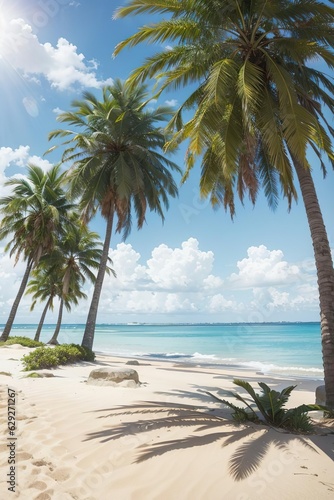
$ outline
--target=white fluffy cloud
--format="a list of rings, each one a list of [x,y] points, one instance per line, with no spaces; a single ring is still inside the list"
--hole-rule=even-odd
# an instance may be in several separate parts
[[[71,88],[76,85],[84,87],[100,88],[102,85],[113,83],[111,78],[102,81],[97,78],[96,70],[98,66],[96,61],[85,61],[85,56],[81,53],[79,53],[77,47],[64,38],[59,38],[55,47],[50,43],[40,43],[37,35],[33,33],[32,27],[28,23],[19,17],[18,19],[11,19],[6,25],[2,24],[2,29],[0,33],[0,58],[8,62],[14,69],[22,72],[26,77],[38,82],[37,78],[42,76],[47,79],[51,86],[61,91]],[[34,103],[26,103],[31,109],[34,114]]]
[[[19,261],[14,268],[14,259],[9,257],[9,255],[3,253],[4,249],[2,246],[0,249],[0,322],[4,323],[7,319],[9,311],[17,292],[26,268],[26,263]],[[24,316],[28,313],[31,302],[30,298],[27,300],[23,299],[21,304],[20,313]]]
[[[181,248],[170,249],[167,245],[162,244],[153,250],[152,257],[147,263],[148,268],[147,272],[152,281],[160,288],[165,289],[186,289],[189,291],[204,287],[204,280],[208,280],[205,283],[209,284],[208,279],[210,275],[213,266],[214,258],[213,252],[204,252],[199,250],[199,242],[194,238],[190,238],[181,244]]]
[[[114,313],[161,314],[178,314],[205,313],[209,311],[221,312],[232,308],[232,302],[224,299],[222,294],[217,295],[217,300],[212,302],[212,296],[216,294],[223,282],[221,278],[212,274],[214,259],[213,252],[205,252],[200,250],[198,241],[193,237],[182,243],[180,248],[171,248],[164,244],[160,245],[152,250],[151,257],[144,265],[139,263],[140,259],[140,254],[134,250],[130,244],[122,243],[108,253],[113,261],[113,267],[117,274],[117,279],[106,275],[103,296],[101,302],[101,310]]]
[[[52,164],[46,160],[38,156],[30,154],[30,147],[21,145],[17,148],[13,149],[9,147],[0,147],[0,196],[8,195],[9,189],[3,185],[11,176],[6,176],[6,170],[12,167],[17,167],[22,168],[22,173],[16,174],[15,177],[22,177],[25,173],[23,169],[29,164],[33,164],[41,167],[44,171],[48,171],[52,166]]]
[[[28,157],[29,157],[29,146],[20,146],[14,150],[9,147],[0,147],[0,167],[2,171],[10,165],[10,164],[14,164],[20,167],[24,167]]]
[[[115,271],[117,275],[117,280],[111,276],[105,280],[110,284],[112,289],[130,290],[136,287],[142,287],[145,282],[146,276],[146,268],[139,264],[140,254],[134,250],[130,244],[121,243],[117,245],[116,250],[110,250],[109,255],[113,263],[112,267]]]
[[[206,315],[206,320],[210,322],[210,315],[231,321],[271,321],[276,312],[299,310],[311,307],[317,312],[317,291],[313,270],[309,264],[299,266],[285,262],[283,252],[279,250],[269,250],[262,245],[248,249],[246,258],[236,264],[240,272],[232,275],[226,281],[213,273],[214,265],[214,255],[212,251],[205,252],[201,250],[198,240],[190,238],[175,249],[165,244],[161,244],[152,250],[151,256],[146,263],[140,263],[141,256],[130,244],[120,243],[115,249],[110,251],[110,256],[113,260],[117,278],[106,277],[104,288],[101,310],[117,313],[131,313],[143,317],[147,314],[189,314]],[[308,274],[301,271],[304,267],[308,270]]]
[[[253,289],[253,299],[250,303],[252,311],[257,310],[262,313],[263,318],[259,321],[269,321],[272,314],[276,312],[284,313],[294,311],[313,311],[317,313],[319,308],[318,289],[316,285],[303,284],[305,285],[298,286],[284,290],[280,290],[274,287],[262,288]]]
[[[313,312],[316,319],[318,312],[317,288],[313,269],[307,264],[308,273],[301,271],[305,265],[296,266],[285,261],[281,250],[268,250],[265,246],[249,247],[246,258],[236,264],[240,274],[235,274],[225,280],[214,274],[214,254],[210,251],[201,251],[199,242],[194,238],[190,238],[178,247],[172,248],[165,244],[161,244],[152,250],[150,258],[143,262],[141,256],[130,244],[121,243],[109,252],[117,278],[106,275],[100,303],[98,320],[102,322],[125,321],[178,321],[180,317],[184,321],[228,321],[243,322],[284,320],[287,314],[299,313],[301,321],[305,317],[303,311]],[[13,268],[13,260],[6,255],[0,255],[0,307],[3,319],[13,300],[24,270],[24,264],[20,263]],[[17,322],[37,322],[43,305],[36,306],[36,310],[31,316],[29,309],[31,298],[25,297],[19,311]],[[89,299],[72,311],[69,322],[85,322]],[[272,275],[265,286],[264,271]],[[90,299],[92,292],[92,286],[88,286],[86,291]],[[52,316],[48,315],[48,322],[52,322]],[[290,279],[284,282],[283,275]],[[299,319],[295,315],[292,320]]]
[[[258,247],[253,246],[247,249],[248,257],[237,262],[239,273],[233,273],[230,278],[230,283],[238,287],[256,287],[274,285],[285,284],[295,282],[299,279],[300,271],[298,266],[290,264],[284,260],[284,253],[280,250],[268,250],[266,246],[261,245]]]
[[[130,244],[119,243],[115,250],[111,250],[109,255],[113,262],[113,267],[117,274],[117,280],[113,283],[113,278],[109,278],[113,288],[131,290],[135,285],[136,289],[158,291],[186,291],[187,293],[205,290],[214,290],[222,286],[223,281],[217,276],[211,274],[214,261],[213,251],[204,252],[199,249],[199,242],[194,238],[190,238],[182,243],[180,248],[170,248],[164,243],[153,249],[151,257],[144,266],[139,263],[140,254],[134,250]]]
[[[172,99],[170,100],[166,100],[165,103],[169,106],[175,107],[178,103],[178,100],[176,99]]]

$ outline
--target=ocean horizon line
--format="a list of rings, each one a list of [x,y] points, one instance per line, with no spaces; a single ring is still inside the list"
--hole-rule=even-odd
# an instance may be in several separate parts
[[[96,326],[115,326],[119,325],[126,326],[134,326],[141,325],[139,326],[151,325],[155,326],[164,325],[166,326],[171,325],[179,326],[186,325],[196,325],[200,326],[203,325],[207,326],[214,325],[271,325],[280,325],[309,324],[316,324],[320,325],[320,321],[274,321],[252,322],[207,322],[138,322],[135,321],[131,322],[126,322],[96,323]],[[27,322],[23,323],[19,323],[15,324],[12,328],[25,326],[37,326],[39,323],[30,323]],[[63,323],[60,327],[69,326],[85,326],[86,323],[73,322],[75,323]],[[51,326],[55,326],[57,323],[45,323],[43,327]],[[0,323],[0,328],[6,325],[4,323]]]

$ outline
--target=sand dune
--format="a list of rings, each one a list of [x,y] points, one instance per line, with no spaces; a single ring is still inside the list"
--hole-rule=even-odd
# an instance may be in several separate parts
[[[91,370],[99,366],[124,367],[126,359],[98,355],[95,363],[62,367],[52,371],[53,378],[26,378],[19,360],[28,348],[17,347],[0,349],[1,371],[11,375],[0,375],[1,393],[1,426],[3,438],[0,447],[0,481],[1,499],[58,500],[76,499],[87,500],[113,499],[120,500],[250,500],[264,498],[272,500],[319,499],[334,498],[334,427],[318,428],[316,433],[311,435],[297,435],[254,424],[235,426],[231,420],[229,412],[207,396],[204,391],[209,390],[218,394],[220,390],[232,388],[233,377],[245,378],[254,384],[260,379],[279,389],[297,382],[298,388],[292,393],[290,405],[314,402],[314,391],[319,382],[283,380],[246,371],[238,372],[232,369],[180,365],[164,362],[143,363],[135,367],[142,384],[137,388],[108,387],[88,385],[86,381]],[[8,457],[7,398],[8,387],[16,391],[16,492],[8,491],[7,474],[9,470]]]

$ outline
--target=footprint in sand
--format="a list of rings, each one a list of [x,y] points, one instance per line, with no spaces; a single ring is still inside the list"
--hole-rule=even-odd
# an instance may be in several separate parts
[[[45,491],[36,496],[33,500],[51,500],[53,496],[54,492],[54,490],[52,489]]]
[[[50,465],[52,465],[51,462],[48,462],[43,459],[39,459],[41,460],[35,460],[31,463],[34,465],[38,467]]]
[[[50,470],[49,471],[53,472],[55,467],[51,462],[47,462],[46,460],[42,459],[38,460],[34,460],[32,463],[35,467],[32,471],[33,474],[39,474],[40,470],[38,469],[42,467],[46,467]],[[39,468],[36,468],[37,467]]]
[[[32,488],[37,489],[42,491],[46,489],[47,488],[47,484],[43,481],[35,481],[29,485],[28,488]]]
[[[20,421],[27,420],[30,418],[31,418],[31,417],[24,415],[17,415],[16,420]]]
[[[17,462],[28,460],[29,460],[34,457],[29,453],[25,452],[19,452],[16,454]]]
[[[58,482],[63,482],[69,479],[71,475],[68,469],[59,467],[50,473],[47,473],[47,475],[53,479]]]

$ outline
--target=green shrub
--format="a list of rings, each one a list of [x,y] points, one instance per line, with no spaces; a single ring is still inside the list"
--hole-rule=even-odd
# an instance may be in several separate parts
[[[1,342],[1,346],[8,345],[19,344],[25,347],[27,347],[31,348],[43,346],[44,344],[41,342],[34,341],[34,340],[27,337],[21,336],[17,336],[13,337],[10,337],[7,341],[3,342]]]
[[[22,361],[25,366],[24,371],[28,371],[54,367],[60,365],[59,360],[54,348],[38,347],[32,352],[28,354],[23,356]]]
[[[74,363],[81,361],[94,361],[95,357],[95,353],[86,348],[73,344],[65,344],[52,347],[39,347],[33,352],[23,356],[22,361],[25,366],[24,371],[38,370],[40,369],[56,367],[56,366]]]
[[[55,348],[56,352],[59,362],[59,364],[69,364],[74,363],[79,360],[81,359],[81,354],[78,348],[77,348],[73,345],[60,345]]]
[[[82,357],[82,360],[90,362],[94,362],[95,360],[95,353],[91,350],[89,348],[74,344],[69,344],[72,346],[74,346],[79,350]]]
[[[232,383],[246,390],[251,399],[246,398],[237,393],[230,392],[229,394],[245,405],[245,408],[237,406],[229,401],[220,398],[207,391],[207,394],[233,410],[232,417],[239,423],[248,420],[255,422],[261,422],[261,416],[263,421],[270,425],[294,431],[305,432],[311,432],[313,427],[308,412],[313,411],[319,411],[329,412],[330,410],[324,406],[312,404],[307,405],[303,404],[295,408],[289,409],[284,408],[286,402],[287,402],[292,391],[297,386],[291,386],[287,387],[280,392],[271,389],[263,382],[258,383],[262,390],[261,394],[256,394],[253,388],[247,381],[236,379]]]

